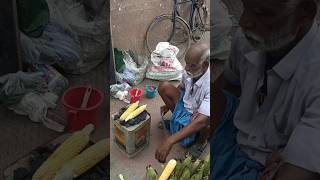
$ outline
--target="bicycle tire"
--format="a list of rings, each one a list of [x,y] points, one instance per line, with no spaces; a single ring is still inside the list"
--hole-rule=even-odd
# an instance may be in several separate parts
[[[173,19],[172,15],[160,15],[155,18],[152,22],[148,28],[146,35],[146,45],[149,52],[150,54],[156,47],[156,45],[160,42],[168,42],[168,40],[172,32],[172,19]],[[178,16],[176,16],[176,28],[175,33],[173,37],[169,42],[170,44],[175,46],[179,48],[179,52],[176,59],[180,60],[183,58],[187,50],[190,46],[190,30],[189,26],[185,20]]]
[[[206,19],[203,17],[205,16],[204,13],[205,13],[203,9],[198,7],[195,9],[192,19],[193,17],[192,24],[192,29],[190,29],[191,31],[191,37],[194,42],[199,42],[202,38],[203,40],[204,33],[209,30],[208,29],[205,21]]]

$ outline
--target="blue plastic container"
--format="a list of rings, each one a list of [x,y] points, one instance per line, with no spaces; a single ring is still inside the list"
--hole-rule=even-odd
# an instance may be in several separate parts
[[[157,87],[153,85],[146,85],[146,94],[147,98],[154,98],[156,95],[157,91]]]

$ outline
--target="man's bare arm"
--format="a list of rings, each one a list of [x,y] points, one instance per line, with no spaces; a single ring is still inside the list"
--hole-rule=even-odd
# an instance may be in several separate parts
[[[177,88],[180,90],[184,90],[182,83],[180,83]]]
[[[233,85],[226,80],[222,73],[218,78],[213,84],[213,94],[212,98],[213,104],[213,112],[214,116],[213,116],[211,121],[210,122],[210,133],[208,133],[212,135],[214,131],[217,127],[219,124],[219,122],[222,117],[225,110],[225,99],[222,90],[225,90],[233,94],[238,97],[240,96],[241,92],[240,86],[237,86]]]
[[[282,167],[280,167],[279,171],[275,177],[274,180],[318,180],[320,179],[320,175],[318,174],[307,170],[293,165],[288,163],[284,163]]]

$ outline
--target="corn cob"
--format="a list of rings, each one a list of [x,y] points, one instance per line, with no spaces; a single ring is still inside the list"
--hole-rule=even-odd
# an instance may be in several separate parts
[[[139,105],[139,101],[136,102],[130,105],[126,111],[120,116],[120,120],[125,120],[129,114],[133,112],[138,106]]]
[[[180,177],[182,173],[183,168],[182,170],[182,166],[181,162],[178,161],[176,166],[175,169],[175,173],[174,171],[175,177]]]
[[[152,168],[150,164],[147,168],[147,180],[157,180],[158,176],[155,170],[155,169]]]
[[[204,180],[209,180],[209,176],[205,176],[201,179]]]
[[[180,180],[189,180],[191,175],[190,169],[189,168],[185,168],[180,178]]]
[[[125,120],[127,123],[127,121],[136,117],[146,109],[147,105],[142,105],[144,106],[141,106],[134,111],[130,114],[129,114]]]
[[[201,164],[201,160],[199,159],[197,159],[191,166],[191,174],[195,174]]]
[[[110,152],[109,138],[104,138],[106,139],[103,139],[86,149],[80,154],[64,165],[61,170],[57,173],[55,178],[52,180],[59,180],[64,179],[65,176],[70,174],[71,171],[71,173],[73,178],[77,178],[78,177],[82,174],[84,173],[106,157]]]
[[[180,169],[184,170],[186,168],[190,169],[192,161],[192,157],[188,155],[182,163],[182,168]]]
[[[120,180],[124,180],[124,178],[122,174],[119,174],[119,178]]]
[[[74,133],[59,146],[49,157],[38,169],[35,173],[32,178],[32,180],[51,180],[55,175],[57,171],[61,168],[64,163],[70,160],[78,154],[85,148],[89,141],[89,136],[92,131],[93,131],[94,127],[91,123],[81,130]]]
[[[199,170],[199,172],[198,172],[191,177],[190,179],[193,180],[202,180],[203,172],[204,164],[202,164]]]
[[[175,168],[176,164],[177,164],[176,160],[172,159],[171,159],[166,166],[158,180],[167,180]]]
[[[209,155],[205,158],[204,163],[203,172],[203,176],[209,176],[210,172],[210,155]]]

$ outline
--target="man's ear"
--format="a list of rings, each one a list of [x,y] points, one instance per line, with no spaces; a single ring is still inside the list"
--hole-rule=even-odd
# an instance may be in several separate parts
[[[314,19],[317,13],[317,7],[318,7],[316,2],[314,1],[316,0],[302,0],[298,5],[298,12],[300,17],[299,19],[302,24],[307,23],[313,22]]]
[[[206,70],[209,66],[209,62],[207,60],[203,62],[203,66]]]

